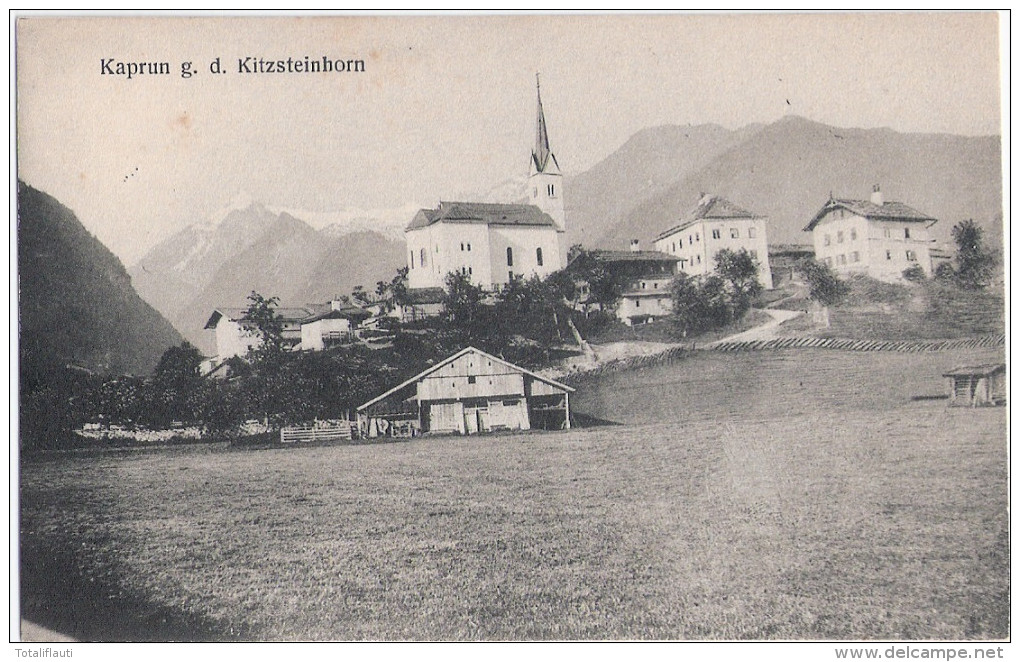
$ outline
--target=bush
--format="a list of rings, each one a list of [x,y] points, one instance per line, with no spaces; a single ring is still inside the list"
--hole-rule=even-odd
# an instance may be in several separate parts
[[[902,277],[909,282],[914,282],[918,283],[926,281],[926,275],[923,268],[918,264],[913,264],[902,272]]]

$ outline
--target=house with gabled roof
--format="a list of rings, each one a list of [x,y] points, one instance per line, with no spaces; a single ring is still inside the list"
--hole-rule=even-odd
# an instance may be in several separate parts
[[[933,244],[929,231],[936,219],[901,202],[885,201],[879,185],[874,185],[870,200],[840,199],[831,197],[815,215],[803,231],[812,233],[816,259],[843,273],[860,272],[880,280],[891,281],[901,280],[904,270],[916,265],[921,267],[927,276],[931,276],[933,272],[931,251]]]
[[[399,424],[400,429],[413,428],[414,434],[435,433],[472,434],[499,430],[566,429],[570,428],[569,395],[575,389],[472,347],[467,347],[356,408],[359,424],[364,436],[375,436]]]
[[[773,280],[769,258],[766,217],[746,210],[722,197],[703,193],[694,208],[684,215],[677,224],[659,234],[654,241],[656,250],[677,257],[680,261],[680,270],[691,275],[703,275],[715,271],[715,255],[724,248],[737,252],[744,249],[758,262],[759,280],[765,289],[773,289]]]
[[[535,147],[532,151],[526,203],[440,202],[436,208],[419,210],[405,229],[409,289],[442,288],[449,273],[462,273],[474,283],[490,290],[502,288],[513,277],[547,276],[563,267],[561,237],[565,230],[562,176],[556,158],[550,148],[546,123],[539,90]]]

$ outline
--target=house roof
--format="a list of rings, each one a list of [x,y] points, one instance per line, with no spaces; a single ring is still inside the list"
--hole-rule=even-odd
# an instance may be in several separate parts
[[[587,252],[594,258],[604,262],[618,263],[623,262],[666,262],[675,263],[682,259],[660,251],[649,251],[645,250],[639,251],[594,249]]]
[[[742,219],[759,219],[765,217],[746,210],[720,196],[702,195],[695,207],[684,216],[684,220],[679,224],[672,227],[661,233],[655,238],[658,240],[685,229],[702,221]]]
[[[988,364],[982,364],[970,366],[963,366],[955,368],[942,375],[945,377],[963,376],[978,377],[987,377],[1000,372],[1004,372],[1006,367],[1004,363],[992,363]]]
[[[296,324],[312,322],[321,319],[342,317],[347,318],[368,318],[372,314],[356,306],[345,306],[338,310],[333,310],[330,304],[310,304],[303,307],[279,307],[274,309],[277,316],[284,324]],[[214,310],[203,329],[214,329],[222,318],[237,322],[246,321],[247,308],[231,307],[219,307]]]
[[[427,288],[420,288],[408,289],[406,293],[406,301],[412,305],[417,305],[442,303],[446,294],[444,289],[440,287],[429,287]]]
[[[804,231],[812,231],[825,215],[834,209],[843,208],[854,214],[868,219],[931,223],[938,220],[916,210],[901,202],[889,201],[879,205],[869,200],[836,199],[830,198],[804,229]]]
[[[545,377],[521,367],[508,362],[476,348],[469,346],[452,355],[373,399],[361,405],[356,410],[360,412],[394,394],[407,386],[424,378],[468,353],[472,352],[522,373],[526,374],[538,380],[567,392],[575,392],[574,388]]]
[[[457,223],[526,227],[556,227],[554,219],[534,205],[519,204],[459,202],[441,202],[436,209],[423,209],[418,212],[404,231],[415,230],[438,223]]]
[[[226,318],[232,321],[243,321],[247,312],[247,308],[226,307],[217,307],[213,312],[203,328],[208,329],[212,329],[218,324],[221,318]],[[278,317],[285,323],[297,323],[302,321],[314,312],[309,308],[299,307],[283,307],[274,309]]]

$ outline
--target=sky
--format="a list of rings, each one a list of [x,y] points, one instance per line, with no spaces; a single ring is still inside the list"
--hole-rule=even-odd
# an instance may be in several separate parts
[[[234,199],[252,199],[275,207],[322,212],[426,206],[479,193],[526,172],[535,130],[535,72],[541,72],[542,96],[552,149],[566,174],[583,172],[610,154],[638,130],[656,125],[717,123],[730,129],[794,114],[835,126],[978,135],[1000,134],[999,16],[989,13],[919,13],[599,15],[177,18],[22,17],[16,26],[17,176],[70,207],[86,227],[130,267],[156,243],[192,223],[213,217]],[[237,60],[302,58],[363,59],[363,73],[241,74]],[[171,74],[126,76],[104,73],[103,60],[115,71],[117,62],[168,62]],[[217,57],[226,73],[212,74],[209,66]],[[193,77],[180,76],[183,62],[192,62]]]

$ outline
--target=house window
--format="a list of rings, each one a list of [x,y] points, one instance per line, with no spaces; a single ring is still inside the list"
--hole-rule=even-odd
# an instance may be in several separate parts
[[[695,240],[699,242],[700,242],[700,233],[695,233]]]
[[[465,246],[464,242],[461,242],[460,245],[460,250],[463,251],[465,250]]]
[[[852,263],[856,263],[860,261],[860,256],[859,252],[855,251],[854,251],[850,253],[850,260]]]
[[[550,183],[547,187],[547,192],[549,197],[555,197],[555,185]]]
[[[886,228],[883,230],[883,234],[885,238],[891,238],[891,230],[890,228]]]
[[[475,384],[476,382],[476,376],[468,376],[467,379],[467,383],[470,384]]]
[[[641,284],[641,289],[646,289],[646,282],[642,281]]]
[[[641,307],[640,306],[640,299],[635,299],[635,308]]]
[[[697,257],[697,263],[700,264],[701,264],[701,257],[699,254]]]
[[[739,230],[736,228],[731,228],[730,231],[730,235],[731,239],[738,239],[739,237]]]
[[[543,261],[543,257],[542,248],[538,247],[536,250],[536,258],[538,266],[543,266],[544,262]]]
[[[693,243],[693,235],[689,235],[689,245],[692,245]]]
[[[414,258],[414,254],[413,251],[410,255],[410,264],[411,270],[415,268]]]
[[[910,229],[908,228],[904,228],[904,238],[906,239],[910,239]]]
[[[672,245],[672,252],[675,253],[677,249],[676,242],[673,242]]]
[[[657,289],[658,287],[658,283],[656,282],[657,283],[653,283],[653,289]]]
[[[857,239],[857,233],[855,228],[851,228],[850,231],[850,240],[853,241]]]
[[[890,250],[886,250],[886,258],[887,260],[891,260],[892,258],[892,251]]]
[[[470,252],[471,250],[471,244],[469,243],[466,244],[467,248],[467,251]]]
[[[682,237],[679,241],[679,247],[681,250],[683,246],[682,241]]]
[[[468,273],[469,275],[473,275],[473,271],[472,267],[469,266],[468,269]]]
[[[721,230],[719,229],[713,229],[712,232],[712,238],[715,239],[720,239],[721,237]]]
[[[823,242],[825,246],[827,246],[831,245],[831,239],[830,235],[826,234],[825,236],[824,234],[824,240]]]
[[[513,252],[512,247],[507,247],[506,251],[507,261],[507,266],[513,266]]]
[[[534,187],[533,190],[533,198],[537,198],[537,187]]]
[[[748,237],[752,239],[756,238],[756,228],[754,227],[749,227],[748,230]]]
[[[844,239],[844,234],[842,231],[838,231],[837,234],[837,243],[843,243]]]
[[[906,250],[906,257],[907,261],[917,261],[917,259],[915,251],[910,250]]]

